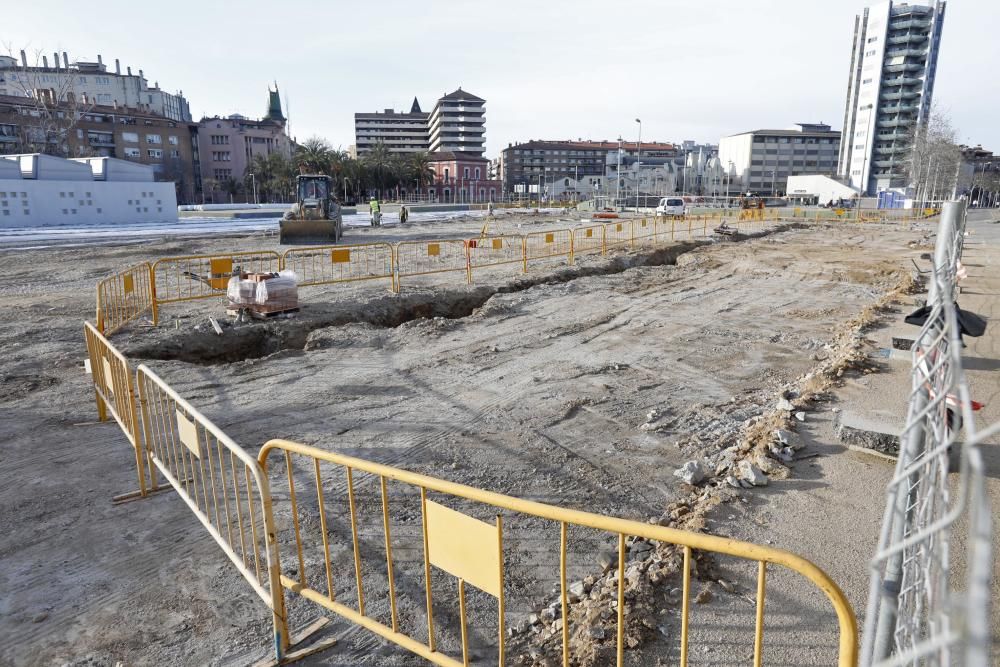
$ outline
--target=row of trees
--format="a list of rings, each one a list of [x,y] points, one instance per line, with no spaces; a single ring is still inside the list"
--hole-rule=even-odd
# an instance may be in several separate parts
[[[294,185],[295,175],[301,173],[329,175],[333,180],[334,192],[345,200],[359,201],[373,195],[385,198],[416,192],[433,183],[434,174],[428,153],[423,152],[406,155],[392,154],[384,144],[379,143],[367,154],[359,159],[352,158],[344,151],[334,148],[322,138],[313,137],[298,146],[290,159],[278,153],[255,156],[242,179],[206,180],[202,185],[207,198],[216,199],[220,196],[227,201],[243,200],[253,201],[255,187],[257,200],[277,202],[291,201],[295,198]]]
[[[963,158],[962,150],[957,141],[957,133],[952,126],[948,117],[937,109],[933,109],[929,115],[926,123],[917,125],[910,131],[907,143],[908,158],[905,162],[905,177],[914,190],[914,197],[917,201],[924,202],[951,198],[958,188]]]

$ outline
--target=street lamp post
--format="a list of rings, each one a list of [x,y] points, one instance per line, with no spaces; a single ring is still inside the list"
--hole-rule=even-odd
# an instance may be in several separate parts
[[[774,197],[775,195],[775,170],[771,169],[772,183],[772,187],[771,196]]]
[[[255,175],[251,172],[249,175],[252,181],[252,187],[255,205],[258,205],[259,203],[257,196],[256,184],[255,179]]]
[[[639,213],[640,182],[641,168],[641,130],[642,126],[641,119],[637,118],[634,120],[637,122],[639,127],[638,131],[637,152],[637,160],[636,165],[637,169],[636,178],[636,213]]]

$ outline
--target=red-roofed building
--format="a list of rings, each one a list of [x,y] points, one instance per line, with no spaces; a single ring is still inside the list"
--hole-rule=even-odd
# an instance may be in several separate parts
[[[475,153],[455,151],[440,151],[430,153],[430,165],[435,174],[434,183],[424,189],[423,194],[436,201],[463,203],[478,203],[499,200],[502,192],[502,181],[489,179],[489,160]]]

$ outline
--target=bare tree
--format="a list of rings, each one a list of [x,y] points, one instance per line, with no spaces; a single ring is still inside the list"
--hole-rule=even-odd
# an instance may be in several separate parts
[[[57,55],[52,53],[54,60],[52,68],[48,66],[47,58],[41,50],[34,51],[31,65],[22,49],[19,59],[9,41],[3,45],[8,55],[19,63],[9,76],[16,96],[24,98],[20,113],[23,117],[18,124],[20,131],[19,141],[15,148],[16,152],[39,152],[64,157],[70,157],[69,138],[86,112],[93,108],[93,100],[86,99],[86,95],[78,95],[76,89],[77,75],[59,64]]]
[[[910,148],[909,156],[905,163],[905,174],[918,202],[936,201],[954,196],[958,181],[962,158],[962,153],[957,141],[957,134],[947,115],[936,108],[931,109],[926,123],[916,125],[911,132],[908,140]]]

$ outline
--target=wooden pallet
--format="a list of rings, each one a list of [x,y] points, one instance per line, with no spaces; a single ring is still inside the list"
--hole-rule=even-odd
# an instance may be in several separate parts
[[[289,315],[300,311],[299,307],[280,309],[259,310],[262,306],[249,306],[242,308],[229,307],[226,311],[228,315],[238,317],[241,311],[245,312],[255,319],[262,320],[267,320]]]

